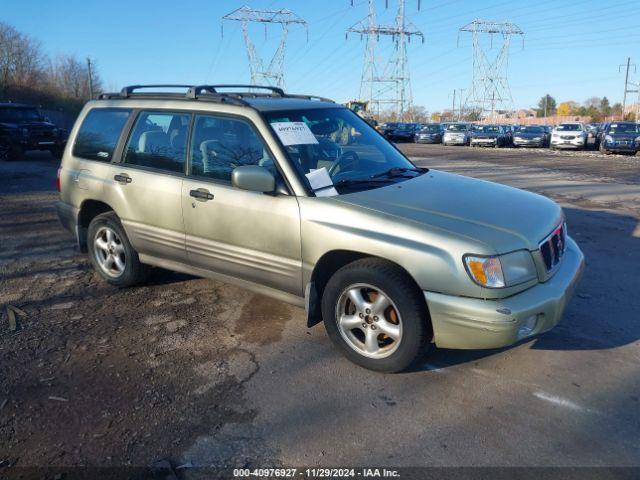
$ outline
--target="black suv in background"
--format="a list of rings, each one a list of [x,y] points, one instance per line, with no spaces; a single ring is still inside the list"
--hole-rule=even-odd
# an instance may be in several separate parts
[[[616,153],[626,153],[632,155],[636,154],[640,149],[640,125],[632,122],[622,122],[614,122],[607,124],[600,133],[598,149],[603,153],[615,152]]]
[[[48,150],[57,158],[61,158],[68,135],[66,130],[58,128],[41,114],[36,107],[21,104],[7,103],[0,103],[0,158],[11,159],[19,159],[26,150]]]
[[[397,142],[413,142],[416,132],[422,128],[422,124],[410,123],[399,123],[397,128],[392,131],[386,136],[390,141]]]

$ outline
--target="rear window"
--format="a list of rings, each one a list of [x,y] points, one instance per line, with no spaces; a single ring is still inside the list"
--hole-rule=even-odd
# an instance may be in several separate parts
[[[86,116],[81,126],[76,139],[73,151],[73,155],[87,159],[107,162],[111,161],[115,149],[123,128],[127,121],[131,113],[131,109],[93,109]]]

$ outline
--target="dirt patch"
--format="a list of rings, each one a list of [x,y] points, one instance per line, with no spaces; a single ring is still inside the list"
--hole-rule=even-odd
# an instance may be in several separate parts
[[[288,305],[265,296],[256,294],[249,299],[242,308],[241,313],[236,323],[235,333],[239,334],[245,342],[261,345],[265,345],[273,343],[281,339],[286,322],[291,319],[291,309]]]
[[[119,465],[147,466],[161,458],[177,459],[201,438],[215,438],[215,433],[229,423],[240,425],[251,422],[257,413],[244,405],[244,383],[260,368],[250,354],[242,351],[231,333],[226,308],[229,298],[243,293],[218,283],[157,270],[145,286],[122,290],[111,287],[94,274],[86,258],[73,247],[73,238],[60,227],[52,207],[56,195],[48,193],[4,196],[0,222],[0,308],[0,363],[2,370],[0,392],[0,465],[30,466]],[[17,330],[10,331],[6,304],[14,305],[27,315],[17,315]]]

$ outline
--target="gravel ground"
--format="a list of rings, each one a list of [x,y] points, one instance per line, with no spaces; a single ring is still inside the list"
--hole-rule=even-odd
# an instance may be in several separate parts
[[[550,333],[508,349],[462,352],[435,349],[415,371],[397,375],[379,375],[350,364],[333,349],[321,326],[306,329],[302,310],[217,282],[156,270],[147,285],[121,291],[102,283],[58,223],[52,208],[56,162],[42,155],[20,162],[0,163],[0,351],[0,471],[11,466],[138,465],[143,467],[161,459],[194,466],[357,465],[421,466],[482,465],[640,466],[640,282],[633,268],[640,258],[639,158],[524,150],[485,150],[403,144],[402,148],[422,164],[540,191],[563,203],[570,230],[588,257],[586,275],[562,322]],[[10,317],[17,319],[15,332],[10,327]],[[605,185],[607,194],[594,187]]]

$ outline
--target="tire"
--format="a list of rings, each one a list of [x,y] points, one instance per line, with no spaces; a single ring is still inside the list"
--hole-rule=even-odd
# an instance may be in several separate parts
[[[423,356],[432,337],[432,331],[427,307],[422,293],[412,280],[400,267],[378,258],[365,258],[353,262],[339,269],[330,279],[325,288],[322,298],[322,311],[325,328],[329,337],[348,359],[364,368],[387,373],[402,372]],[[386,297],[388,305],[377,311],[376,300],[383,306],[387,303],[380,302]],[[359,308],[352,298],[361,299]],[[340,318],[344,319],[346,326],[339,326]]]
[[[2,151],[0,153],[0,157],[5,160],[9,161],[13,161],[22,159],[24,153],[23,149],[19,146],[13,145],[2,147]]]
[[[119,287],[128,287],[141,283],[146,277],[148,273],[148,267],[140,263],[138,254],[133,248],[115,212],[106,212],[95,217],[89,224],[87,242],[89,257],[94,268],[102,278],[112,285]],[[106,245],[102,249],[99,244]],[[107,259],[111,256],[112,260]],[[118,261],[114,260],[117,256]]]

